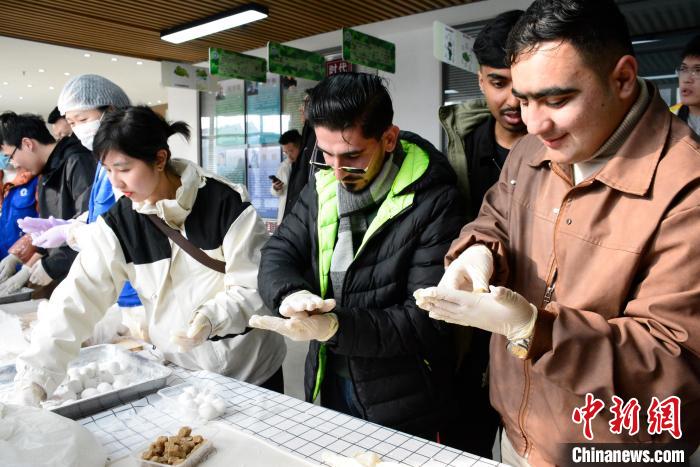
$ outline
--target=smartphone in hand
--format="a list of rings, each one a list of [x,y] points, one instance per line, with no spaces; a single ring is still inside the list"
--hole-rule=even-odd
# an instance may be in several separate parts
[[[268,178],[274,182],[281,182],[281,180],[274,175],[269,175]]]

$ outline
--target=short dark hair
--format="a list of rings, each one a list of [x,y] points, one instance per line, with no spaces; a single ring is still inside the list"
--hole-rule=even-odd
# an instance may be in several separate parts
[[[691,56],[700,57],[700,33],[692,38],[688,44],[686,44],[681,57],[681,60],[683,60],[687,57]]]
[[[65,117],[61,115],[58,109],[58,107],[55,107],[50,113],[47,120],[47,123],[52,124],[56,123],[59,119],[64,119]]]
[[[55,143],[56,141],[49,131],[42,117],[34,114],[23,114],[19,115],[13,112],[9,111],[0,115],[0,139],[3,144],[7,144],[15,146],[19,146],[24,137],[36,140],[39,143],[44,145]]]
[[[384,132],[392,125],[393,117],[393,108],[390,96],[382,78],[376,75],[361,73],[341,73],[326,78],[314,87],[310,95],[310,99],[305,109],[306,118],[313,127],[320,126],[334,131],[343,130],[359,125],[365,138],[381,139]]]
[[[283,145],[293,143],[298,146],[302,145],[301,144],[301,134],[296,129],[292,129],[282,134],[279,139],[278,144]]]
[[[583,55],[585,62],[601,73],[608,73],[623,55],[634,55],[626,20],[613,0],[535,0],[511,31],[506,48],[507,59],[509,64],[515,63],[521,53],[532,51],[540,43],[550,41],[559,41],[568,42]]]
[[[165,149],[170,157],[170,151],[167,141],[169,137],[175,134],[180,134],[189,140],[190,133],[189,126],[185,123],[180,121],[170,124],[161,116],[147,106],[136,106],[123,109],[116,109],[106,113],[95,136],[93,146],[93,151],[98,160],[103,160],[109,151],[118,151],[152,165],[156,162],[156,155],[159,150]]]
[[[509,67],[506,61],[506,44],[510,31],[517,22],[524,12],[523,10],[511,10],[500,14],[487,23],[481,30],[474,41],[473,50],[479,64],[495,68],[507,68]]]

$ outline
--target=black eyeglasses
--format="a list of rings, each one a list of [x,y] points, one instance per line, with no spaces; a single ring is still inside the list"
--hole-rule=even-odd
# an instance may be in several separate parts
[[[12,160],[16,152],[19,148],[19,146],[16,146],[14,150],[12,152],[8,157],[9,157],[9,160]]]
[[[322,159],[323,157],[322,152],[315,146],[311,157],[309,163],[313,166],[323,170],[334,169],[331,165],[319,161],[316,159]],[[362,175],[367,173],[368,168],[360,168],[345,166],[343,166],[338,169],[350,174],[355,174]]]
[[[699,78],[700,78],[700,67],[698,67],[688,68],[684,66],[681,66],[676,69],[677,74],[680,76],[685,75],[689,75],[693,77],[694,79]]]

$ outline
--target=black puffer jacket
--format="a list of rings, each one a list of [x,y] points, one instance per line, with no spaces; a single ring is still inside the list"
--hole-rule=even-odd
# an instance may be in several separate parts
[[[39,214],[43,219],[52,216],[62,219],[71,219],[87,211],[91,189],[94,180],[96,168],[96,162],[90,150],[81,145],[79,141],[74,135],[60,140],[49,157],[41,175],[38,193]],[[47,254],[42,260],[42,265],[49,276],[55,280],[62,280],[67,274],[77,253],[68,246],[46,250]]]
[[[429,165],[424,173],[400,193],[415,192],[411,206],[389,221],[370,238],[347,272],[344,287],[347,291],[335,311],[339,320],[339,331],[326,345],[328,351],[347,358],[356,398],[367,420],[424,437],[431,437],[444,426],[454,408],[452,389],[454,364],[450,327],[429,318],[426,312],[416,307],[412,294],[416,289],[436,285],[444,272],[443,257],[465,220],[454,174],[445,157],[426,141],[411,133],[401,132],[399,138],[415,144],[429,153]],[[302,192],[292,211],[263,249],[258,279],[260,292],[267,306],[276,310],[285,296],[295,291],[306,290],[319,294],[318,236],[317,231],[318,200],[315,179]],[[306,362],[305,389],[307,400],[311,399],[316,381],[320,344],[312,340]],[[313,277],[303,277],[304,271],[312,271]]]

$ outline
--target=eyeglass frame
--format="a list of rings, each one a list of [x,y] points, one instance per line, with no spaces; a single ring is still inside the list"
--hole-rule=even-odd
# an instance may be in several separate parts
[[[12,161],[14,156],[16,152],[19,148],[19,146],[15,146],[15,148],[12,152],[11,154],[7,155],[10,162],[11,161]]]
[[[700,67],[696,66],[695,66],[691,68],[687,68],[683,69],[683,65],[677,67],[675,71],[679,77],[685,74],[685,75],[689,74],[693,79],[700,79]]]
[[[322,170],[333,169],[331,165],[313,160],[319,152],[317,143],[315,144],[313,150],[312,155],[309,161],[309,164],[314,167],[318,168]],[[368,172],[368,167],[364,168],[359,168],[347,166],[342,166],[337,168],[338,169],[350,174],[364,175]]]

